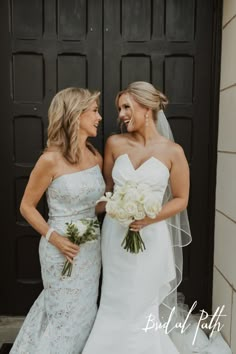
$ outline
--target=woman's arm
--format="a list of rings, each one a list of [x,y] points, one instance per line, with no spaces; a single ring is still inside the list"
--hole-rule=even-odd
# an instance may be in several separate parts
[[[96,215],[103,214],[105,212],[105,208],[104,203],[98,203],[95,208],[95,211]],[[101,155],[97,150],[96,152],[96,156],[98,164],[102,172],[103,168],[103,159]]]
[[[114,184],[112,176],[112,171],[114,164],[115,161],[113,153],[114,147],[114,143],[117,139],[116,135],[111,135],[107,140],[105,147],[104,158],[103,173],[106,185],[106,192],[112,192]]]
[[[49,228],[49,226],[41,215],[36,208],[39,201],[47,188],[51,182],[53,178],[53,163],[47,152],[40,157],[31,173],[30,177],[23,196],[20,207],[20,211],[22,215],[35,230],[42,235],[45,235]]]
[[[107,140],[105,147],[104,154],[103,173],[106,185],[106,192],[114,190],[113,189],[113,187],[114,183],[112,177],[112,171],[114,164],[113,150],[113,146],[114,136],[110,136]],[[97,204],[96,208],[96,212],[97,214],[105,212],[105,208],[106,202],[101,202]]]
[[[40,234],[45,236],[50,227],[42,216],[39,212],[36,207],[42,196],[48,187],[52,180],[54,175],[55,164],[54,159],[51,153],[44,153],[39,159],[36,164],[32,171],[22,199],[20,207],[20,211],[22,215],[35,230]],[[78,253],[79,247],[70,242],[68,239],[60,235],[56,232],[52,232],[50,239],[50,242],[55,246],[66,256],[68,260],[72,261],[73,257]]]
[[[188,163],[183,150],[179,145],[175,144],[172,161],[172,166],[170,172],[170,182],[173,199],[166,203],[162,208],[161,212],[157,215],[156,221],[160,221],[168,218],[180,212],[186,208],[188,204],[189,194],[189,184],[190,186],[189,177],[189,168]]]
[[[188,203],[189,193],[189,167],[183,150],[178,144],[174,144],[172,153],[171,164],[170,177],[170,181],[173,199],[167,202],[162,208],[160,212],[155,219],[153,219],[146,217],[142,220],[134,222],[130,225],[132,229],[139,229],[152,223],[158,222],[166,219],[180,212],[186,208]]]

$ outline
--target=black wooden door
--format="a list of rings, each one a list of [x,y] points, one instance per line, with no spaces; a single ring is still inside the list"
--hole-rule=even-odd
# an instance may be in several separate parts
[[[166,114],[173,131],[175,140],[183,146],[190,166],[191,176],[191,192],[188,210],[190,219],[193,239],[192,245],[184,249],[184,279],[180,288],[183,292],[189,305],[198,300],[198,309],[204,308],[211,312],[214,206],[215,166],[215,153],[216,155],[214,128],[217,124],[217,114],[214,116],[214,86],[218,91],[219,67],[217,72],[214,65],[217,54],[213,35],[221,21],[221,2],[198,0],[142,0],[116,1],[104,0],[104,65],[105,69],[104,74],[104,115],[105,119],[104,130],[105,138],[116,129],[116,119],[117,114],[114,104],[116,93],[133,81],[143,80],[151,82],[166,94],[170,102]],[[217,108],[218,103],[216,98],[215,104]]]
[[[2,233],[0,255],[0,314],[25,314],[42,288],[38,255],[39,236],[28,225],[19,214],[19,205],[29,174],[45,143],[48,105],[56,91],[72,85],[100,89],[103,93],[102,102],[103,128],[95,142],[101,152],[105,140],[111,133],[117,130],[116,121],[117,114],[114,104],[115,94],[133,80],[149,80],[166,93],[170,101],[167,114],[177,141],[184,147],[191,169],[191,196],[189,206],[189,211],[193,236],[193,244],[185,251],[185,269],[182,289],[187,297],[187,302],[191,305],[193,301],[198,300],[200,308],[210,309],[211,303],[212,265],[212,249],[215,167],[215,148],[216,138],[209,126],[218,124],[212,109],[214,88],[212,84],[216,50],[213,45],[213,32],[216,27],[215,18],[220,18],[221,6],[212,1],[198,0],[60,0],[10,0],[1,2],[1,39],[2,43],[1,68],[1,138],[2,148],[1,217]],[[46,216],[45,203],[42,199],[38,209]]]
[[[5,41],[4,53],[6,57],[4,70],[5,98],[1,103],[5,105],[2,115],[2,141],[4,145],[4,163],[2,192],[4,199],[4,209],[1,214],[4,236],[1,252],[2,269],[1,274],[1,290],[0,313],[25,314],[42,287],[38,255],[38,249],[39,237],[20,215],[19,210],[19,205],[30,171],[44,147],[47,127],[47,112],[50,101],[57,91],[68,86],[79,86],[100,89],[102,85],[102,0],[43,0],[13,0],[1,2],[2,9],[3,33]],[[45,203],[42,199],[38,209],[46,216]],[[97,147],[101,149],[102,140],[98,138],[96,142]]]

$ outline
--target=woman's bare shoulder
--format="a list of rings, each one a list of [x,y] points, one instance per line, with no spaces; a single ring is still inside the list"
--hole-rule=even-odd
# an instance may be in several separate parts
[[[101,170],[102,170],[103,164],[103,158],[99,151],[98,150],[94,148],[95,153],[95,157],[98,164]]]
[[[182,146],[177,143],[173,142],[174,141],[171,141],[167,142],[167,143],[170,160],[174,163],[186,162],[186,158],[184,150]]]
[[[175,162],[178,162],[184,159],[186,159],[185,154],[183,148],[179,144],[164,137],[161,137],[161,139],[158,139],[155,150],[158,156],[163,156],[163,159],[166,160],[166,164],[171,165]]]
[[[159,139],[159,143],[162,143],[164,149],[168,149],[171,155],[173,154],[176,155],[183,154],[184,152],[182,146],[177,143],[164,137],[161,137],[160,141]]]
[[[60,152],[56,151],[49,151],[45,150],[39,158],[35,166],[35,168],[39,169],[40,170],[47,170],[49,173],[49,170],[53,172],[58,163],[59,159],[60,161],[62,157]]]
[[[122,134],[114,134],[108,137],[107,142],[107,143],[111,145],[116,144],[120,144],[120,143],[128,140],[128,134],[124,134],[126,133]]]
[[[177,143],[173,142],[170,142],[170,148],[173,155],[174,156],[176,157],[184,155],[184,151],[182,147],[182,146]]]

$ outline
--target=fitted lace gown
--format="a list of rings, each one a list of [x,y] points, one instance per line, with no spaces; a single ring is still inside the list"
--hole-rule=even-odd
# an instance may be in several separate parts
[[[96,316],[99,279],[101,263],[100,248],[100,238],[98,234],[98,240],[81,245],[79,253],[75,258],[71,277],[62,278],[61,273],[65,259],[58,249],[41,237],[39,249],[41,268],[44,289],[29,311],[12,349],[10,354],[80,354],[84,346]],[[105,187],[99,166],[97,165],[85,170],[61,176],[52,181],[46,193],[49,210],[49,217],[48,224],[61,234],[65,234],[66,222],[71,222],[86,218],[95,218],[95,202],[103,195]]]

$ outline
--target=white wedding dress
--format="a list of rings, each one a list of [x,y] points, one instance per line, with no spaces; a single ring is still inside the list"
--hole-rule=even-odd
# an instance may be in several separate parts
[[[164,329],[151,329],[144,331],[147,325],[148,317],[151,313],[157,325],[162,323],[162,314],[159,313],[160,305],[170,293],[171,283],[176,276],[175,264],[172,245],[168,228],[166,221],[154,223],[140,230],[140,234],[146,244],[146,250],[137,254],[132,254],[125,251],[121,245],[127,229],[115,220],[106,215],[103,225],[102,236],[103,281],[100,305],[94,325],[82,354],[184,354],[196,353],[227,354],[231,351],[224,351],[219,344],[214,347],[202,331],[200,332],[197,343],[193,349],[192,345],[193,333],[175,337],[174,342]],[[119,186],[130,180],[142,183],[147,183],[163,198],[169,179],[169,170],[161,161],[153,157],[151,157],[135,170],[127,154],[122,154],[116,159],[112,173],[115,186]]]
[[[100,236],[98,233],[98,240],[81,245],[80,250],[74,261],[71,277],[62,278],[61,273],[65,258],[58,249],[41,237],[39,249],[41,267],[44,289],[31,308],[15,341],[11,354],[80,354],[84,346],[93,324],[96,315],[99,280],[101,264],[100,241]],[[63,175],[53,180],[46,193],[49,209],[49,217],[48,224],[61,234],[65,235],[66,222],[74,222],[84,218],[95,219],[95,203],[104,194],[105,186],[99,166],[97,165],[88,169],[73,173]]]

